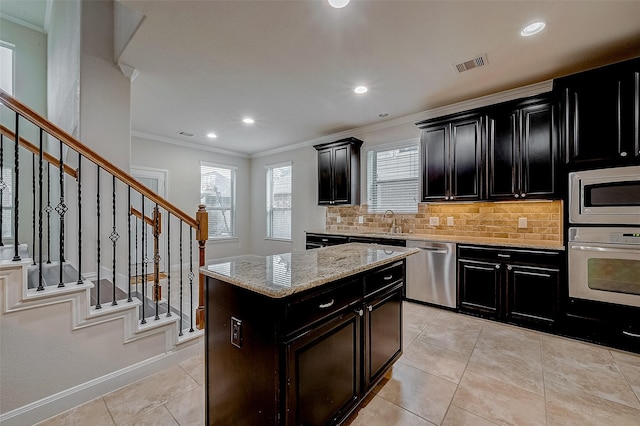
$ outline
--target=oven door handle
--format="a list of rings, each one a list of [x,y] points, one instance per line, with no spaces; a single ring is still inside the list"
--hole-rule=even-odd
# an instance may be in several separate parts
[[[595,246],[573,245],[569,245],[571,250],[589,251],[596,252],[611,252],[636,251],[640,253],[640,246],[637,247],[624,245],[612,247]]]

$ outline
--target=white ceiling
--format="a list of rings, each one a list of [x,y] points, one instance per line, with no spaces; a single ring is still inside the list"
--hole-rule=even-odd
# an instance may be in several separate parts
[[[178,140],[249,155],[317,139],[332,134],[520,86],[640,55],[640,1],[452,1],[354,0],[344,9],[333,9],[323,0],[255,1],[120,0],[124,4],[145,14],[145,19],[120,59],[141,73],[132,83],[132,131],[161,139]],[[460,74],[451,65],[486,53],[489,65]],[[548,23],[543,33],[526,39],[518,35],[522,26],[540,18]],[[354,86],[364,84],[370,91],[362,96],[353,93]],[[244,125],[241,120],[246,114],[256,119],[254,126]],[[191,139],[177,134],[180,130],[196,134]],[[214,131],[219,137],[210,141],[205,133]],[[379,118],[378,113],[389,113],[388,118]]]

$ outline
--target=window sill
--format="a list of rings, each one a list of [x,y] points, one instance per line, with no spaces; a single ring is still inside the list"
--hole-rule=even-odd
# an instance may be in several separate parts
[[[234,242],[239,240],[239,238],[237,237],[208,237],[210,238],[206,241],[209,243],[217,243]]]
[[[292,241],[292,239],[275,238],[271,237],[265,237],[265,240],[272,241],[283,242],[287,242],[291,243]]]

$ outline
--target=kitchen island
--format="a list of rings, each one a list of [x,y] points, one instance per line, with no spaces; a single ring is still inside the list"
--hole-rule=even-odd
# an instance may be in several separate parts
[[[354,243],[302,252],[265,256],[238,256],[200,269],[206,277],[206,332],[205,336],[206,424],[262,425],[339,424],[354,410],[402,353],[402,295],[405,271],[405,258],[418,251],[410,248]]]

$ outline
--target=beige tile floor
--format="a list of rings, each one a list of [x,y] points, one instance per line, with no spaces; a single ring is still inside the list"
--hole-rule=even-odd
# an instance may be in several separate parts
[[[585,425],[611,426],[640,425],[640,355],[633,354],[415,304],[404,303],[404,354],[391,371],[369,396],[361,408],[345,422],[353,426],[471,425],[475,426],[506,425]],[[203,425],[203,359],[199,356],[45,421],[40,425]]]

